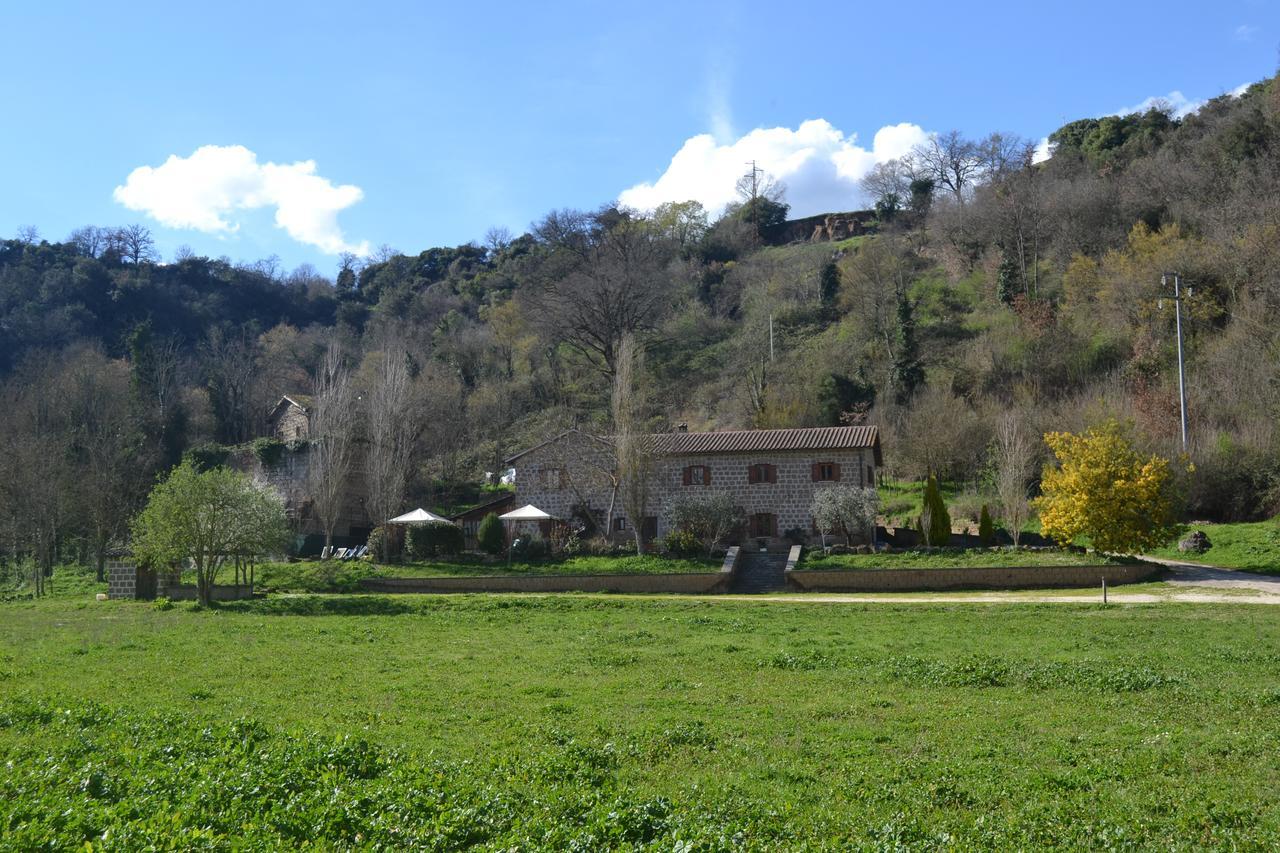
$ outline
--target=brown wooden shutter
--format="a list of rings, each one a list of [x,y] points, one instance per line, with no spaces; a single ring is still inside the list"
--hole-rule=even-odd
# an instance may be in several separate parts
[[[832,479],[835,481],[839,481],[841,478],[841,467],[839,463],[832,463],[832,467],[833,475]]]
[[[767,482],[772,483],[777,483],[777,471],[776,466],[772,464],[768,464],[766,467]]]
[[[692,466],[685,466],[682,473],[684,486],[690,486],[692,483]]]
[[[703,470],[703,479],[704,485],[711,486],[711,470],[709,466],[702,466]]]
[[[757,483],[757,469],[755,465],[748,465],[748,484],[753,484]]]
[[[811,474],[812,480],[816,482],[821,480],[821,463],[813,463],[811,467]]]

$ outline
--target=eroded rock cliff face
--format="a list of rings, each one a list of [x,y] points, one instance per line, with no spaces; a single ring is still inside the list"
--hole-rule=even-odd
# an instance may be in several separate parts
[[[824,242],[837,241],[865,234],[873,229],[874,211],[857,211],[829,213],[787,221],[781,229],[777,241],[780,245],[802,241],[815,242]]]

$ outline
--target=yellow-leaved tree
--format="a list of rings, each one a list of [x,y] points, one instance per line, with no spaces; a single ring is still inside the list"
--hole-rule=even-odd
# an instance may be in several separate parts
[[[1113,419],[1080,435],[1062,432],[1047,433],[1044,439],[1056,457],[1056,463],[1045,467],[1042,479],[1042,496],[1036,500],[1044,533],[1064,546],[1083,534],[1099,552],[1134,553],[1164,545],[1177,534],[1174,487],[1166,459],[1154,455],[1144,459],[1133,447],[1123,426]]]

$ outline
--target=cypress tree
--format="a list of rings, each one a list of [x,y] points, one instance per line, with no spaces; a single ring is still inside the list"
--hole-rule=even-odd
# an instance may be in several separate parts
[[[893,357],[892,373],[896,400],[899,404],[905,404],[924,379],[924,372],[919,360],[918,348],[914,334],[915,325],[913,307],[906,294],[900,291],[898,295],[897,314],[898,326],[897,343]]]
[[[933,475],[929,475],[925,485],[922,507],[920,532],[925,544],[931,547],[945,546],[950,542],[951,520],[936,479]]]
[[[982,506],[979,522],[979,537],[981,544],[988,547],[995,543],[995,531],[993,522],[986,504]]]

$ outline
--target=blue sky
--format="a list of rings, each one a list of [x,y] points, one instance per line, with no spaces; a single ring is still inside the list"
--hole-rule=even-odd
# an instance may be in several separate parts
[[[637,207],[682,195],[720,204],[740,159],[773,157],[798,214],[857,205],[855,175],[925,132],[957,129],[976,136],[998,129],[1038,139],[1068,120],[1111,112],[1178,91],[1192,103],[1275,73],[1280,32],[1275,2],[1228,0],[1214,3],[914,4],[643,3],[276,3],[251,3],[32,3],[9,6],[0,17],[0,83],[5,93],[0,121],[0,236],[29,224],[56,240],[81,224],[147,223],[166,258],[182,243],[203,254],[251,260],[276,253],[288,268],[307,261],[332,274],[338,251],[390,245],[407,252],[479,239],[494,224],[518,232],[552,207],[592,207],[620,196]]]

